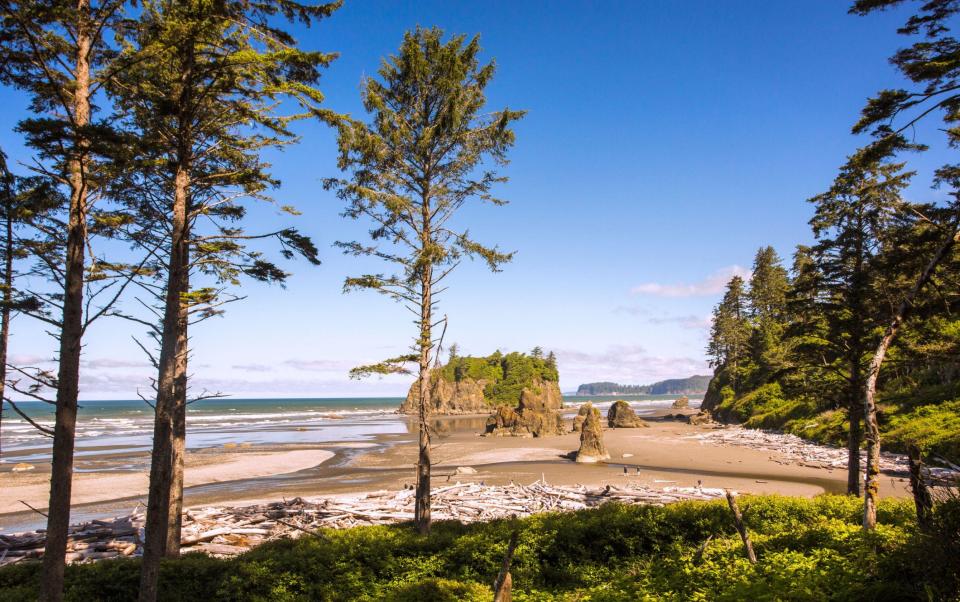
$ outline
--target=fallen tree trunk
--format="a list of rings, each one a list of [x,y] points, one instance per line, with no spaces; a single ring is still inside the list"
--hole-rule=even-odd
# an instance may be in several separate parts
[[[747,557],[751,564],[755,564],[757,560],[751,541],[734,494],[729,489],[726,493],[726,498],[733,516],[735,526],[740,535],[745,547]]]

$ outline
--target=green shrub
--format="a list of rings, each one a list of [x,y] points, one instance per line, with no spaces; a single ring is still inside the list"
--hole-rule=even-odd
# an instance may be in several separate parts
[[[960,459],[960,398],[935,405],[923,405],[901,414],[885,413],[886,418],[883,431],[883,440],[887,448],[904,452],[911,443],[917,445],[927,452],[955,459]]]
[[[514,598],[517,602],[563,600],[906,600],[949,599],[959,582],[960,503],[938,504],[932,533],[917,533],[911,502],[882,499],[877,532],[865,534],[860,528],[861,500],[844,496],[823,496],[811,499],[770,496],[744,496],[740,504],[760,561],[755,566],[748,563],[724,502],[691,502],[662,507],[609,504],[590,510],[468,525],[438,521],[429,537],[419,536],[410,525],[368,527],[325,532],[325,537],[270,542],[236,558],[220,560],[193,553],[162,564],[160,592],[162,600],[259,601],[489,600],[511,532],[520,531],[513,566]],[[68,567],[66,600],[135,600],[139,566],[136,560],[116,560]],[[33,562],[0,569],[0,600],[32,600],[39,581],[39,563]],[[712,538],[698,562],[694,560],[701,545]]]

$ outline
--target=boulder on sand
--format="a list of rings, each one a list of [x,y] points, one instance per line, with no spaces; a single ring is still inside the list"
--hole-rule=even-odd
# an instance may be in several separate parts
[[[617,400],[611,406],[608,412],[607,419],[609,428],[630,428],[647,427],[648,425],[636,415],[634,411],[626,401],[622,400]]]
[[[713,419],[709,413],[701,411],[699,413],[686,416],[685,418],[688,423],[692,425],[707,425],[715,423]]]
[[[576,455],[575,461],[579,463],[593,463],[607,461],[610,457],[605,448],[602,438],[602,424],[600,411],[588,402],[588,409],[582,426],[580,440],[580,448]]]
[[[685,409],[689,408],[689,398],[686,396],[682,396],[675,400],[672,405],[672,409]]]

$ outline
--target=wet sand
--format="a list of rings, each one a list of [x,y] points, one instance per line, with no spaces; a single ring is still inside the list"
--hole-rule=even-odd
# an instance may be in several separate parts
[[[542,478],[557,485],[594,485],[636,483],[660,488],[666,485],[724,487],[748,493],[771,493],[805,496],[845,491],[846,471],[775,462],[784,459],[779,453],[698,441],[687,437],[711,430],[707,427],[651,418],[647,429],[605,429],[604,440],[612,459],[604,464],[577,464],[565,456],[579,447],[579,433],[544,438],[480,437],[487,416],[440,417],[433,421],[437,433],[433,438],[434,483],[475,481],[489,484],[526,483]],[[415,483],[416,425],[406,418],[407,433],[378,436],[370,443],[319,444],[315,447],[263,445],[225,449],[207,449],[187,454],[185,505],[234,505],[299,496],[308,497],[402,488]],[[78,473],[74,488],[74,521],[126,513],[143,498],[148,483],[145,470]],[[21,499],[40,509],[46,505],[48,473],[40,465],[36,471],[22,473],[0,472],[0,533],[41,527],[42,517],[22,509]],[[882,496],[908,496],[906,479],[884,475],[880,485]],[[474,468],[476,474],[453,474],[459,466]]]

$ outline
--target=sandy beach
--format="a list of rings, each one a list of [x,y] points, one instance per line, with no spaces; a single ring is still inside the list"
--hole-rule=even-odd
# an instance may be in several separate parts
[[[335,455],[332,451],[316,449],[312,450],[295,450],[264,453],[257,452],[187,453],[184,475],[185,487],[189,487],[297,472],[321,464]],[[81,473],[74,475],[72,495],[73,504],[79,505],[118,499],[117,492],[123,492],[123,498],[146,495],[148,488],[148,472],[102,473]],[[0,515],[17,511],[25,503],[39,509],[45,508],[49,494],[48,471],[30,471],[26,472],[11,472],[3,474],[4,485],[0,490]]]
[[[730,488],[747,493],[770,493],[805,496],[845,491],[845,470],[805,465],[782,453],[699,440],[694,436],[711,432],[717,427],[692,425],[655,416],[648,418],[649,428],[605,429],[604,440],[612,459],[604,464],[577,464],[565,456],[579,447],[579,433],[541,438],[481,437],[484,416],[439,417],[433,422],[437,432],[433,439],[434,482],[469,481],[491,484],[528,483],[542,478],[554,485],[636,484],[657,487],[674,485]],[[299,496],[306,497],[400,489],[413,484],[416,457],[415,424],[407,418],[397,418],[406,421],[406,433],[379,436],[371,443],[349,442],[319,446],[239,445],[187,453],[185,505],[237,505]],[[79,472],[74,480],[75,518],[92,518],[126,512],[147,493],[146,463],[141,461],[139,470],[120,472]],[[39,527],[38,515],[24,508],[21,500],[42,511],[47,502],[46,465],[29,472],[0,472],[0,532]],[[880,493],[885,496],[908,496],[906,480],[900,476],[884,475]],[[457,467],[471,467],[476,473],[454,474]]]

